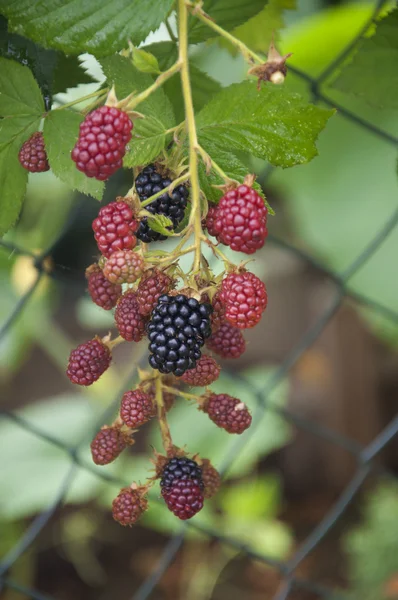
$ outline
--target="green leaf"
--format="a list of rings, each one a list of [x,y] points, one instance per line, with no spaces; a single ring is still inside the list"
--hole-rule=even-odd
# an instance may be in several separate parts
[[[211,98],[221,90],[221,84],[190,62],[190,77],[192,92],[192,96],[195,112],[200,111]],[[163,88],[173,107],[177,122],[182,122],[185,118],[185,112],[180,77],[176,75],[163,84]],[[161,69],[165,70],[171,67],[177,59],[178,53],[176,43],[169,41],[164,41],[147,46],[144,48],[154,54],[158,60]]]
[[[156,30],[166,17],[172,5],[172,0],[100,0],[86,0],[82,2],[75,0],[27,0],[19,2],[12,0],[0,0],[0,12],[8,17],[10,29],[28,37],[44,46],[61,50],[67,54],[77,54],[88,52],[98,56],[108,55],[126,47],[129,39],[135,45],[139,45],[151,31]]]
[[[270,44],[273,38],[277,41],[280,37],[278,32],[285,27],[284,10],[292,10],[296,8],[296,4],[295,0],[270,0],[260,13],[256,15],[248,21],[238,27],[233,31],[233,35],[243,42],[253,51],[267,53]],[[230,53],[235,56],[239,53],[238,49],[227,40],[220,37],[219,44],[223,47],[227,48]]]
[[[133,48],[133,56],[132,58],[134,66],[140,71],[145,73],[158,74],[160,73],[159,63],[154,55],[142,49]]]
[[[233,0],[204,0],[203,5],[204,12],[210,16],[219,26],[228,31],[230,31],[248,20],[261,11],[267,2],[264,0]],[[191,16],[189,20],[189,39],[190,43],[196,43],[201,42],[217,35],[213,30],[195,16]]]
[[[71,152],[77,140],[79,131],[79,126],[84,117],[78,113],[66,109],[64,110],[55,110],[49,113],[45,121],[43,131],[49,163],[54,174],[73,189],[75,189],[85,194],[90,195],[100,200],[102,196],[104,188],[104,183],[88,177],[77,169],[76,165],[71,158]]]
[[[147,164],[160,154],[166,143],[166,131],[175,125],[175,119],[172,106],[163,89],[158,89],[146,100],[137,106],[137,110],[145,115],[145,119],[139,119],[134,123],[133,135],[128,151],[124,159],[124,164],[128,167]],[[140,93],[150,86],[153,82],[152,76],[137,70],[128,58],[117,55],[100,59],[100,63],[109,83],[115,85],[117,97],[121,99],[133,92]]]
[[[2,419],[0,426],[0,436],[2,441],[3,467],[0,474],[0,511],[2,516],[8,519],[16,519],[29,516],[41,510],[48,509],[57,497],[72,464],[71,458],[67,452],[32,433],[26,428],[8,419]],[[82,394],[64,394],[30,406],[19,411],[17,415],[28,421],[31,425],[65,443],[66,447],[72,447],[90,433],[96,419],[92,406]],[[84,502],[97,497],[101,482],[96,476],[82,469],[76,469],[76,477],[70,482],[67,498],[69,502]],[[84,454],[89,455],[88,439]],[[24,492],[29,488],[29,493]]]
[[[248,167],[238,158],[234,155],[209,141],[206,145],[206,150],[212,158],[228,177],[242,183],[245,177],[248,173]],[[200,162],[199,171],[199,175],[201,187],[208,201],[217,203],[223,194],[223,191],[212,186],[219,185],[223,183],[222,178],[212,170],[210,174],[207,174],[204,164]],[[273,210],[266,200],[264,193],[260,185],[255,180],[253,187],[264,199],[264,201],[271,215],[275,214]]]
[[[319,134],[334,111],[325,109],[309,104],[296,94],[289,93],[282,87],[268,85],[258,91],[254,82],[245,81],[239,84],[234,84],[223,90],[197,115],[198,139],[205,149],[209,142],[233,152],[244,152],[268,161],[275,166],[289,167],[310,161],[317,153],[315,142]]]
[[[388,109],[398,109],[398,72],[396,67],[398,62],[398,8],[384,18],[378,25],[375,34],[371,37],[362,41],[358,44],[352,60],[342,71],[334,81],[333,87],[347,94],[359,96],[372,106]]]
[[[96,81],[92,77],[84,68],[80,62],[79,58],[75,56],[66,56],[60,52],[56,52],[56,63],[53,74],[52,92],[54,95],[60,93],[64,92],[68,89],[76,87],[80,84],[92,83]]]
[[[76,56],[65,56],[62,52],[44,49],[30,40],[16,34],[7,32],[7,20],[0,16],[0,38],[4,42],[0,47],[0,56],[14,60],[21,64],[30,68],[38,84],[45,99],[47,110],[51,105],[52,95],[65,91],[82,83],[90,83],[95,81],[84,69]]]
[[[23,168],[19,162],[18,155],[22,143],[28,139],[39,128],[40,120],[34,115],[27,115],[10,118],[8,117],[0,121],[0,187],[1,191],[0,202],[0,235],[3,235],[8,229],[14,225],[19,215],[24,198],[28,176],[28,171]]]
[[[0,58],[0,116],[36,115],[39,116],[44,112],[44,105],[41,93],[39,87],[34,78],[31,71],[27,67],[23,66],[12,60]]]
[[[173,233],[172,228],[173,230],[173,224],[170,218],[164,215],[158,214],[153,216],[148,216],[148,224],[151,229],[163,235],[167,236],[171,236]],[[171,227],[171,232],[170,230]]]

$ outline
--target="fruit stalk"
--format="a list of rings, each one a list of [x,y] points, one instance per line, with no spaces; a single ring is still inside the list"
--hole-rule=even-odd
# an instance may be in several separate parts
[[[179,55],[181,66],[181,79],[188,135],[189,153],[189,167],[191,182],[191,195],[192,209],[190,219],[190,224],[193,225],[195,241],[195,251],[193,267],[193,273],[199,272],[201,259],[201,238],[203,234],[201,220],[200,191],[198,171],[198,144],[194,112],[189,72],[188,53],[188,12],[185,0],[178,0]]]
[[[167,420],[166,413],[166,408],[164,403],[162,386],[161,375],[158,371],[153,371],[156,376],[155,385],[155,400],[157,407],[158,420],[162,438],[163,446],[167,455],[170,455],[172,451],[173,445],[171,434]]]

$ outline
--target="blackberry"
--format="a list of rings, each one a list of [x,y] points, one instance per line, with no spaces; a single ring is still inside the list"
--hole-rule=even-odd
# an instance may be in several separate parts
[[[181,520],[186,520],[191,518],[203,508],[204,498],[204,494],[202,488],[197,485],[194,481],[189,479],[187,480],[177,480],[169,490],[162,489],[162,495],[169,510]]]
[[[131,489],[133,488],[122,488],[117,497],[113,500],[112,509],[113,518],[123,526],[130,526],[136,523],[141,516],[148,508],[148,502],[143,488]]]
[[[211,305],[206,303],[201,304],[195,299],[180,294],[176,296],[166,295],[160,296],[157,304],[151,315],[150,321],[147,327],[147,332],[150,343],[149,348],[150,353],[149,362],[153,369],[157,369],[162,373],[172,373],[177,376],[183,375],[187,370],[195,368],[197,363],[201,356],[201,348],[211,333],[210,315],[213,309]]]
[[[145,206],[145,210],[153,214],[161,214],[171,218],[174,230],[183,219],[189,193],[188,188],[184,185],[180,185],[175,187],[171,194],[166,192],[150,204]],[[156,166],[152,164],[144,168],[135,181],[136,191],[141,201],[143,201],[167,187],[172,183],[172,179],[163,176],[157,171]],[[159,233],[152,230],[147,223],[147,218],[142,218],[136,237],[145,243],[167,239],[167,237]]]
[[[168,461],[162,472],[160,484],[162,490],[162,494],[167,493],[177,481],[183,481],[190,480],[201,489],[204,489],[204,486],[202,476],[202,471],[198,464],[193,460],[186,457],[174,457]]]
[[[41,132],[36,132],[23,144],[18,155],[19,161],[23,168],[33,173],[36,172],[44,172],[50,169],[46,152],[43,135]]]

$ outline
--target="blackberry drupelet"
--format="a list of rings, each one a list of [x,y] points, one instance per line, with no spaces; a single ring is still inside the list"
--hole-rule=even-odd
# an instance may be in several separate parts
[[[186,457],[174,457],[167,463],[162,472],[160,484],[163,493],[170,489],[176,481],[185,480],[191,480],[202,489],[204,488],[202,477],[202,470],[195,461]]]
[[[158,302],[153,311],[147,329],[149,341],[149,362],[153,369],[157,369],[162,373],[172,373],[177,376],[183,375],[187,370],[195,368],[197,363],[201,356],[201,348],[211,333],[210,315],[213,309],[211,305],[206,303],[200,303],[195,299],[180,294],[176,296],[166,295],[160,296]]]
[[[153,214],[161,214],[167,216],[172,220],[175,229],[183,219],[189,193],[188,188],[184,185],[178,185],[170,195],[166,192],[153,202],[145,207],[145,210]],[[172,183],[172,179],[162,176],[156,169],[155,165],[147,165],[135,180],[136,190],[141,201],[145,200],[168,186]],[[143,218],[136,235],[138,239],[145,243],[167,239],[166,236],[152,230],[147,223],[147,218]]]

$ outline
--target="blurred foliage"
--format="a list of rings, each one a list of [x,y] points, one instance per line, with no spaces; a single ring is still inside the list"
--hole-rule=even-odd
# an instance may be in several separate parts
[[[364,600],[390,600],[398,597],[398,555],[397,551],[398,529],[398,485],[394,483],[386,483],[381,485],[368,496],[364,506],[362,523],[347,533],[343,542],[348,561],[348,574],[351,593],[353,599]]]

